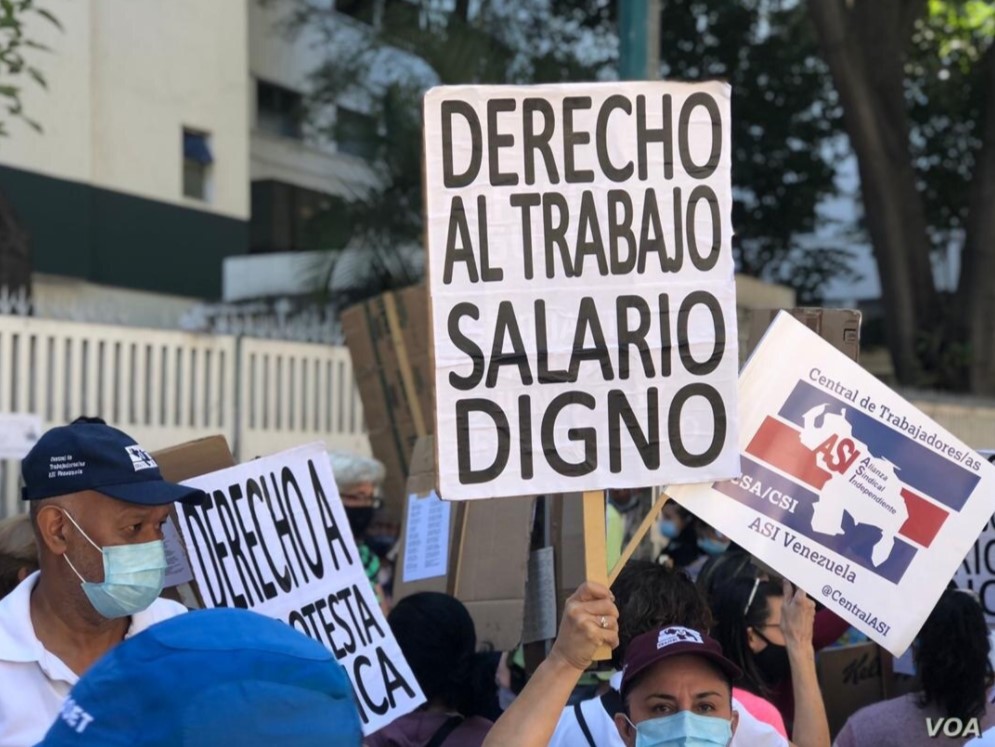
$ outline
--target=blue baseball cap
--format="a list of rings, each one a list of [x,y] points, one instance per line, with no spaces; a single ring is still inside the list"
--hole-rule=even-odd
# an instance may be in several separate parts
[[[228,744],[250,747],[360,747],[362,737],[359,714],[348,676],[328,649],[282,622],[242,609],[219,608],[189,612],[161,622],[116,646],[87,672],[71,690],[57,719],[37,747],[205,747]]]
[[[165,481],[154,459],[128,435],[97,418],[81,418],[68,425],[50,429],[36,443],[21,463],[23,500],[35,500],[91,490],[128,503],[152,506],[165,505],[176,501],[194,504],[202,503],[205,497],[203,491]]]

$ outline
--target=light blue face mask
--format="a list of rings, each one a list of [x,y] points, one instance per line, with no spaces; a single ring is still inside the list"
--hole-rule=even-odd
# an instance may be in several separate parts
[[[704,716],[687,711],[681,711],[672,715],[644,721],[634,727],[636,731],[636,747],[726,747],[732,739],[731,721],[718,717]]]
[[[80,580],[83,591],[96,611],[104,617],[110,619],[129,616],[148,608],[162,592],[167,564],[163,540],[158,540],[137,544],[118,545],[101,548],[92,540],[69,513],[63,511],[83,537],[103,555],[104,581],[99,583],[86,581],[71,562],[67,555],[63,555],[70,567]]]
[[[679,536],[680,530],[674,521],[669,519],[661,519],[659,522],[658,527],[661,534],[668,539],[674,539]]]
[[[697,544],[700,549],[707,554],[713,556],[718,555],[726,551],[729,545],[729,542],[722,542],[708,537],[697,539]]]

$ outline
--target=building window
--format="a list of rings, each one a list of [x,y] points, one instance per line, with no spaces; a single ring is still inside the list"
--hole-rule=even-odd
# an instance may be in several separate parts
[[[257,81],[256,90],[256,124],[259,131],[278,136],[298,139],[302,139],[303,98],[300,93],[278,85],[262,81]]]
[[[377,135],[376,121],[370,116],[338,105],[336,109],[335,137],[339,152],[345,153],[369,160],[373,159],[376,155]]]
[[[210,136],[205,133],[184,129],[182,142],[183,152],[183,194],[187,197],[205,201],[209,200],[209,183],[210,171],[214,161],[210,147]]]
[[[334,5],[336,11],[342,14],[347,15],[361,22],[372,25],[374,21],[375,9],[375,0],[335,0]]]
[[[250,253],[330,249],[340,249],[346,246],[352,235],[348,204],[342,197],[325,194],[288,184],[270,180],[258,180],[251,183]]]

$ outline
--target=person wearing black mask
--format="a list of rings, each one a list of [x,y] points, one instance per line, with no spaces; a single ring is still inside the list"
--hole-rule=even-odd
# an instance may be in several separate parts
[[[757,717],[783,730],[785,724],[790,733],[792,714],[778,695],[783,689],[792,690],[793,666],[814,665],[814,648],[812,640],[815,615],[814,606],[811,620],[806,619],[805,630],[785,628],[782,611],[784,601],[782,584],[756,575],[751,577],[737,576],[713,588],[710,600],[716,623],[711,635],[720,642],[727,656],[744,671],[739,687],[756,697]],[[783,726],[775,713],[769,707],[772,702],[783,718]]]
[[[474,623],[466,607],[455,598],[438,592],[420,592],[401,599],[388,616],[387,621],[426,698],[426,703],[418,709],[401,717],[364,740],[365,747],[480,747],[492,725],[491,721],[478,715],[480,705],[490,697],[496,697],[494,670],[487,654],[476,653],[477,643]],[[490,678],[480,676],[487,670]]]
[[[329,452],[329,460],[357,548],[367,576],[386,615],[390,609],[381,583],[381,560],[366,541],[366,532],[373,520],[376,512],[381,506],[380,491],[385,475],[385,467],[379,460],[347,452]]]

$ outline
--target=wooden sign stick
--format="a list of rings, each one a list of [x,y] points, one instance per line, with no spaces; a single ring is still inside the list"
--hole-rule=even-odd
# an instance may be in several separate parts
[[[665,493],[661,492],[656,502],[638,527],[609,574],[608,581],[609,586],[614,583],[624,566],[632,556],[662,510],[663,506],[669,499]]]
[[[604,491],[589,491],[583,493],[583,522],[585,561],[585,576],[587,580],[608,586],[606,539],[606,508]],[[603,645],[595,654],[594,661],[603,661],[611,658],[611,649]]]

